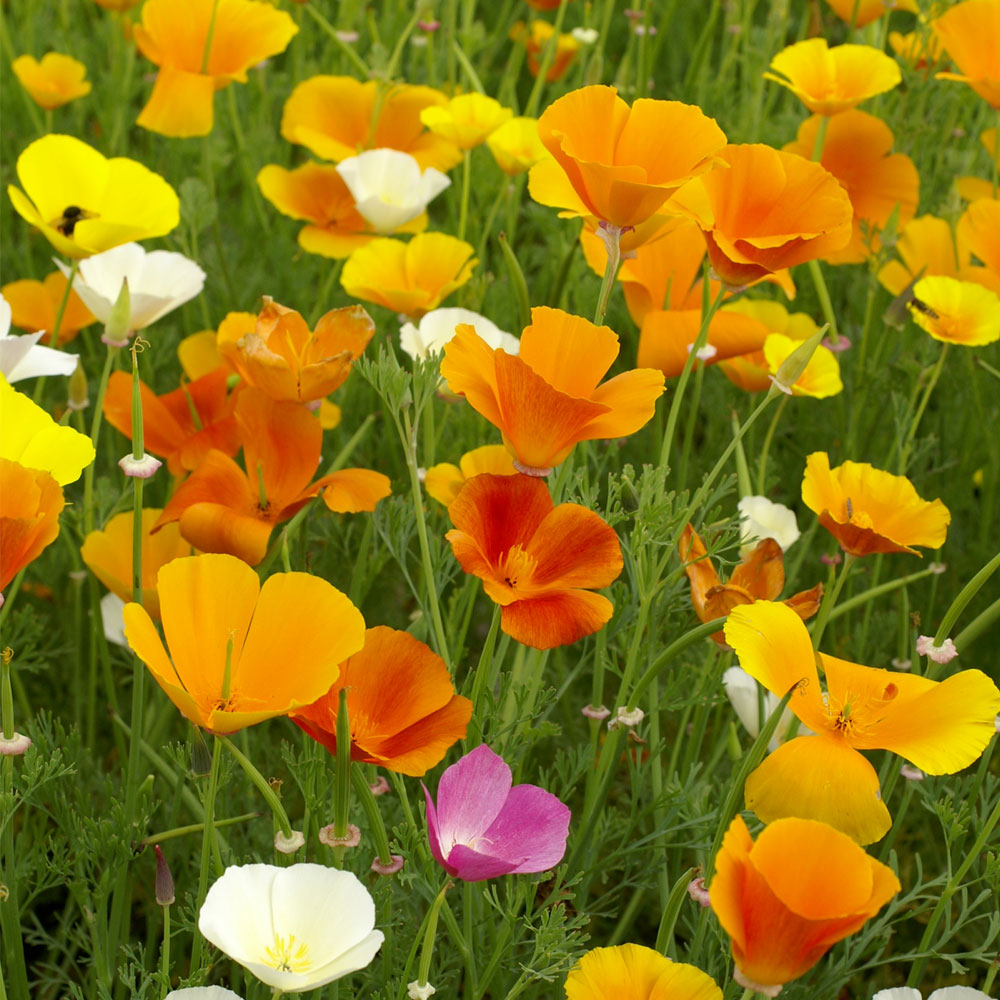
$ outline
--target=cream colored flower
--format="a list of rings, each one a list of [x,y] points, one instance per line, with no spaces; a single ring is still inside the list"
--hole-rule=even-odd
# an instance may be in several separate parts
[[[520,349],[519,339],[511,334],[500,330],[492,321],[473,311],[458,307],[447,307],[430,311],[423,316],[417,325],[407,322],[400,328],[400,343],[403,351],[416,361],[440,354],[446,344],[454,337],[457,325],[466,324],[473,326],[476,332],[489,347],[495,349],[502,348],[507,354],[516,355]]]

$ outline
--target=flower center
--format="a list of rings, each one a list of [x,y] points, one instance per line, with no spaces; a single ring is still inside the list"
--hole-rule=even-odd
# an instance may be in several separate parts
[[[271,967],[280,971],[295,973],[306,973],[312,968],[312,963],[308,957],[308,945],[303,943],[296,943],[295,935],[291,935],[286,939],[275,933],[274,946],[265,948],[265,962]]]
[[[509,588],[517,590],[520,581],[522,588],[531,581],[537,562],[537,560],[526,551],[522,545],[516,544],[501,558],[498,568],[498,575]]]
[[[847,522],[852,525],[864,529],[873,529],[873,520],[865,511],[855,510],[850,499],[846,499],[846,508]]]

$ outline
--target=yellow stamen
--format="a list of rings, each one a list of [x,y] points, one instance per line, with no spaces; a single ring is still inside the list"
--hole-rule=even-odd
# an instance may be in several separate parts
[[[265,962],[273,968],[282,971],[296,973],[306,973],[312,968],[312,963],[308,957],[308,945],[303,943],[296,943],[295,935],[291,935],[286,939],[275,933],[274,945],[265,949]]]

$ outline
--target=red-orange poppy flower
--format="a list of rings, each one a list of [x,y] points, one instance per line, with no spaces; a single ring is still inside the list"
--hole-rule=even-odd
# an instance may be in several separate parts
[[[831,470],[826,452],[817,452],[808,456],[802,487],[802,498],[805,504],[819,516],[819,523],[835,537],[845,551],[856,556],[878,553],[903,552],[920,555],[912,546],[917,545],[937,549],[944,545],[951,514],[939,498],[929,502],[920,498],[909,479],[876,469],[867,463],[846,462]]]
[[[195,725],[225,735],[311,703],[333,684],[339,673],[339,664],[363,646],[365,625],[361,614],[345,595],[321,578],[304,573],[277,573],[262,583],[252,569],[230,555],[204,554],[174,560],[160,569],[157,582],[165,642],[160,637],[149,614],[139,604],[131,603],[124,608],[125,632],[129,644],[176,707]]]
[[[227,370],[221,367],[160,397],[144,383],[140,383],[143,418],[144,445],[147,452],[165,459],[172,475],[181,476],[194,469],[213,448],[232,457],[240,448],[240,438],[233,411],[237,393],[230,393],[227,387]],[[132,439],[132,375],[125,372],[113,372],[109,380],[104,401],[104,414],[110,425]]]
[[[1000,4],[995,0],[963,0],[932,21],[932,28],[947,53],[961,73],[936,73],[937,78],[965,82],[994,108],[1000,109]]]
[[[246,471],[221,451],[210,451],[174,494],[157,522],[157,527],[179,520],[181,535],[202,552],[228,552],[255,566],[264,558],[273,527],[293,516],[308,500],[322,492],[325,504],[335,512],[369,511],[390,492],[388,477],[365,469],[344,469],[309,483],[319,464],[323,431],[313,414],[298,404],[274,401],[259,389],[247,388],[239,394],[234,414],[242,442]]]
[[[624,568],[619,543],[615,531],[594,512],[577,504],[565,503],[555,506],[544,482],[530,475],[500,476],[486,474],[470,479],[448,510],[455,528],[446,535],[463,570],[481,579],[487,595],[502,608],[501,629],[517,641],[541,650],[571,643],[600,629],[611,618],[614,609],[609,599],[590,590],[609,586]]]
[[[554,26],[547,21],[535,19],[528,25],[519,20],[510,31],[509,39],[525,47],[529,70],[533,76],[537,76],[541,67],[541,58],[555,31]],[[560,33],[552,60],[546,75],[546,81],[552,82],[562,79],[582,45],[572,33]]]
[[[1000,707],[1000,692],[989,676],[978,670],[964,670],[939,683],[921,676],[865,666],[813,651],[811,638],[802,620],[783,605],[762,601],[735,609],[726,621],[725,636],[745,671],[779,698],[794,688],[788,707],[815,735],[798,736],[779,746],[750,776],[745,786],[746,804],[765,822],[792,815],[828,823],[863,845],[878,840],[891,828],[891,818],[880,794],[878,773],[860,751],[879,749],[895,752],[929,774],[952,774],[974,762],[995,735],[994,719]],[[826,678],[826,694],[820,689],[819,668]]]
[[[257,175],[257,182],[263,195],[285,216],[309,223],[298,233],[298,244],[308,252],[335,259],[343,259],[376,237],[365,218],[357,210],[355,200],[335,166],[308,162],[292,170],[273,164],[263,167]],[[427,217],[424,213],[396,230],[403,233],[419,233],[426,229]]]
[[[783,984],[804,975],[837,942],[855,933],[902,888],[893,870],[868,856],[854,841],[824,823],[794,818],[782,819],[767,826],[754,843],[741,816],[735,816],[715,860],[716,871],[709,890],[711,906],[730,937],[737,981],[751,990],[775,997]]]
[[[673,192],[691,178],[710,170],[727,139],[714,120],[704,115],[699,108],[674,101],[638,99],[631,108],[618,97],[614,87],[590,86],[573,91],[557,100],[539,117],[539,137],[567,176],[574,190],[593,216],[607,224],[621,228],[637,226],[656,214]]]
[[[440,369],[453,393],[465,396],[473,408],[501,430],[506,445],[524,470],[533,470],[537,475],[562,462],[578,441],[629,436],[647,423],[654,413],[656,400],[664,389],[662,373],[651,369],[635,369],[600,383],[620,351],[618,337],[612,330],[554,308],[538,307],[532,310],[532,324],[523,331],[519,356],[508,355],[503,349],[491,350],[470,325],[459,325],[455,336],[445,347]]]
[[[283,52],[298,29],[290,15],[258,0],[146,0],[142,10],[142,23],[134,28],[135,41],[144,56],[159,67],[151,97],[136,121],[140,126],[167,136],[182,137],[206,135],[212,130],[214,92],[234,82],[246,82],[248,70],[268,57]]]
[[[55,271],[46,276],[44,281],[25,279],[13,282],[3,286],[0,292],[12,309],[12,325],[30,333],[42,330],[46,331],[42,343],[52,343],[57,311],[65,292],[67,278],[61,271]],[[58,333],[58,343],[63,344],[73,339],[81,329],[95,322],[95,318],[75,291],[71,289]]]
[[[0,589],[6,586],[18,572],[36,558],[59,535],[59,517],[64,505],[62,488],[49,472],[25,467],[15,461],[0,457]]]
[[[305,146],[318,157],[338,162],[369,148],[391,148],[412,154],[422,168],[432,167],[446,172],[461,161],[463,155],[454,143],[427,130],[419,118],[423,108],[445,104],[448,99],[443,93],[430,87],[399,84],[386,89],[384,84],[373,80],[362,82],[348,76],[313,76],[297,85],[285,104],[281,124],[281,134],[288,141]],[[378,118],[372,121],[378,103]]]
[[[894,9],[916,13],[918,9],[914,0],[870,0],[826,0],[829,7],[847,24],[860,28],[884,16]]]
[[[672,198],[671,206],[696,221],[703,230],[712,267],[721,280],[730,286],[741,287],[771,272],[825,256],[845,246],[851,238],[853,209],[847,194],[832,175],[816,162],[760,144],[727,146],[719,155],[730,168],[715,170],[684,185]]]
[[[440,762],[451,745],[465,736],[473,706],[469,699],[455,694],[453,680],[443,659],[409,633],[381,626],[366,630],[363,649],[341,664],[339,677],[327,693],[311,704],[290,714],[292,721],[336,756],[337,752],[336,733],[340,690],[346,689],[351,738],[350,751],[352,760],[377,765],[400,774],[418,777]]]
[[[89,532],[80,550],[84,563],[107,588],[125,602],[133,600],[133,512],[129,510],[112,517],[102,530]],[[154,620],[160,620],[159,598],[156,588],[157,575],[161,567],[175,559],[192,555],[191,545],[183,539],[176,524],[167,525],[155,534],[151,533],[162,511],[155,508],[143,508],[142,513],[142,604]]]
[[[265,295],[254,332],[244,332],[239,325],[220,327],[217,343],[219,352],[247,382],[278,401],[309,402],[325,396],[341,386],[348,377],[354,360],[361,355],[374,333],[374,324],[366,311],[360,306],[343,307],[326,312],[311,331],[299,313],[275,302]]]
[[[784,588],[785,582],[783,550],[774,538],[766,538],[757,543],[733,570],[727,582],[723,584],[699,535],[689,523],[680,538],[679,551],[690,586],[692,603],[699,619],[704,623],[727,616],[733,608],[753,603],[757,600],[775,600]],[[818,611],[823,594],[823,584],[819,583],[807,591],[800,592],[781,602],[791,608],[801,619],[808,619]],[[724,634],[722,629],[710,637],[721,646],[725,646]]]
[[[824,259],[832,264],[859,263],[881,247],[878,233],[887,223],[894,212],[898,229],[904,227],[914,217],[919,197],[919,175],[911,159],[903,153],[890,154],[894,139],[891,129],[877,117],[852,108],[829,118],[820,162],[837,180],[847,193],[853,206],[852,238],[845,248],[826,254]],[[811,157],[822,116],[814,115],[801,124],[795,142],[785,145],[785,150],[807,158]]]

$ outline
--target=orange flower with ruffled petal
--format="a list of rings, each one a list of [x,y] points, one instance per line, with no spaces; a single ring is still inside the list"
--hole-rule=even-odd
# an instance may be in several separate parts
[[[845,551],[857,557],[877,553],[904,552],[920,555],[912,546],[916,545],[937,549],[944,545],[951,514],[940,499],[929,502],[920,498],[909,479],[876,469],[867,463],[846,462],[831,470],[826,452],[817,452],[808,456],[802,487],[802,498],[805,504],[818,515],[820,524],[835,537]]]
[[[526,51],[529,70],[532,75],[537,77],[540,70],[543,55],[555,31],[554,26],[547,21],[535,19],[528,25],[519,20],[510,31],[509,38],[516,43],[523,45]],[[557,81],[564,76],[580,48],[582,43],[571,33],[559,33],[554,54],[546,76],[547,83]]]
[[[341,285],[350,296],[380,305],[414,319],[435,308],[449,295],[468,281],[478,261],[470,244],[441,232],[431,232],[418,235],[408,242],[385,238],[376,239],[352,253],[341,272]]]
[[[697,107],[674,101],[639,99],[630,108],[611,86],[590,86],[573,91],[550,104],[538,121],[539,137],[562,170],[589,214],[609,225],[621,228],[636,227],[658,212],[673,192],[688,180],[710,170],[726,140],[720,128]]]
[[[158,396],[144,383],[140,383],[145,451],[164,459],[173,475],[182,476],[196,467],[213,448],[231,457],[239,450],[240,441],[233,410],[237,393],[230,393],[227,386],[228,372],[223,366],[162,396]],[[104,414],[109,423],[132,440],[132,375],[122,371],[111,373],[104,400]]]
[[[103,529],[90,532],[86,537],[80,551],[84,563],[107,588],[125,602],[133,600],[133,511],[126,511],[111,518]],[[162,512],[155,508],[143,508],[142,513],[141,565],[142,569],[142,605],[154,620],[161,620],[156,580],[160,568],[175,559],[192,555],[191,545],[183,539],[176,524],[167,525],[155,534],[150,533]]]
[[[0,457],[0,588],[5,587],[22,569],[36,558],[59,535],[59,516],[65,503],[61,486],[47,471],[23,467],[19,462]]]
[[[135,40],[142,54],[159,67],[151,97],[136,121],[140,126],[167,136],[184,137],[207,135],[212,131],[214,92],[234,82],[246,83],[248,70],[267,58],[283,52],[298,29],[290,15],[258,0],[146,0],[142,10],[142,23],[134,27]]]
[[[399,84],[388,87],[373,80],[362,82],[349,77],[320,75],[312,77],[297,85],[285,104],[281,124],[281,136],[290,142],[305,146],[318,157],[336,162],[356,155],[365,149],[388,148],[400,150],[413,156],[422,168],[432,167],[446,172],[461,161],[463,155],[454,143],[427,130],[419,118],[424,108],[445,104],[448,99],[443,93],[430,87]],[[378,118],[372,121],[378,101]]]
[[[795,818],[779,820],[766,827],[754,843],[741,816],[735,816],[715,860],[715,874],[709,890],[711,907],[730,938],[738,983],[767,996],[775,997],[783,984],[804,975],[837,942],[860,930],[902,887],[898,879],[889,867],[869,857],[855,842],[824,823]]]
[[[935,74],[938,79],[954,80],[966,83],[994,108],[1000,109],[1000,0],[963,0],[932,21],[932,27],[938,39],[950,58],[961,72],[957,73],[946,72]]]
[[[86,68],[84,64],[70,56],[50,51],[40,61],[29,55],[22,55],[12,61],[11,68],[21,84],[39,106],[46,110],[53,110],[89,93],[92,89],[90,82],[85,80]]]
[[[898,64],[881,50],[867,45],[844,44],[831,49],[824,38],[811,38],[791,45],[777,55],[770,64],[775,73],[765,73],[764,78],[788,88],[801,100],[812,113],[827,116],[836,115],[898,85],[902,79]]]
[[[766,274],[841,250],[851,239],[853,211],[850,199],[834,177],[822,166],[805,158],[760,144],[729,145],[718,155],[730,168],[715,170],[686,184],[672,198],[671,207],[696,221],[703,230],[712,267],[721,280],[730,286],[742,287]]]
[[[862,111],[851,109],[835,115],[829,119],[820,162],[837,180],[847,193],[853,206],[853,228],[851,240],[846,247],[827,254],[824,259],[832,264],[860,263],[881,247],[879,232],[894,214],[898,231],[914,217],[919,198],[919,176],[912,160],[903,153],[890,154],[894,139],[891,128],[879,119]],[[811,156],[823,116],[813,115],[799,127],[796,141],[785,146],[785,150],[807,158]]]
[[[28,332],[46,331],[42,343],[52,343],[57,311],[65,293],[67,278],[61,271],[51,272],[43,281],[23,279],[3,286],[0,292],[12,309],[12,325]],[[75,291],[71,290],[62,318],[58,336],[58,343],[63,344],[73,339],[81,329],[95,322],[95,318]]]
[[[481,579],[487,595],[502,608],[501,629],[522,644],[541,649],[570,644],[600,629],[611,617],[614,607],[608,599],[591,590],[609,586],[621,573],[623,562],[616,532],[594,512],[577,504],[566,503],[554,506],[546,485],[535,476],[499,476],[484,474],[470,480],[448,510],[455,528],[446,535],[463,570]]]
[[[217,344],[219,352],[247,382],[279,401],[309,402],[328,395],[346,381],[354,361],[361,355],[374,333],[374,322],[361,306],[343,307],[326,312],[311,331],[298,312],[278,304],[265,295],[253,332],[244,332],[237,326],[220,326]]]
[[[337,752],[336,731],[340,692],[346,689],[351,740],[350,753],[352,761],[377,765],[400,774],[419,777],[440,762],[451,745],[465,737],[473,706],[470,699],[457,695],[445,661],[426,645],[405,632],[381,626],[366,630],[363,649],[341,664],[339,677],[328,692],[311,704],[290,714],[292,721],[336,756]]]
[[[747,805],[766,823],[789,815],[826,822],[863,845],[878,840],[891,828],[891,818],[880,794],[878,773],[859,750],[890,750],[930,774],[952,774],[976,761],[995,734],[994,719],[1000,708],[1000,689],[980,670],[964,670],[939,683],[924,677],[865,666],[813,651],[811,638],[802,620],[784,605],[760,601],[733,610],[724,629],[727,644],[734,649],[744,670],[779,698],[794,688],[788,707],[815,735],[796,737],[782,744],[750,775],[745,790]],[[826,679],[826,694],[821,689],[816,660]]]
[[[234,413],[243,447],[246,472],[231,458],[219,451],[210,451],[172,496],[153,530],[178,520],[182,536],[201,551],[231,553],[253,566],[264,558],[273,527],[292,517],[308,500],[322,493],[326,506],[337,513],[373,510],[377,502],[391,492],[388,477],[366,469],[343,469],[309,483],[319,464],[322,444],[322,427],[309,410],[295,403],[274,401],[261,390],[249,387],[239,394]]]
[[[894,9],[915,13],[919,10],[913,0],[826,0],[829,7],[847,24],[857,28],[862,27],[884,16]]]
[[[304,573],[277,573],[261,583],[255,571],[230,555],[204,554],[174,560],[161,568],[156,579],[166,643],[160,638],[150,615],[137,603],[128,603],[124,610],[126,640],[173,703],[193,724],[219,734],[227,734],[314,702],[338,679],[340,663],[362,648],[365,626],[360,612],[345,595],[321,578]]]
[[[685,528],[679,543],[679,552],[690,586],[692,604],[700,621],[707,622],[726,616],[736,607],[753,603],[757,600],[773,600],[779,596],[785,585],[784,558],[782,548],[774,538],[764,538],[753,547],[733,570],[727,582],[722,582],[699,535],[689,523]],[[823,584],[819,583],[807,591],[799,592],[782,602],[803,619],[808,619],[818,611],[823,594]],[[723,631],[719,630],[710,637],[721,646],[725,646]]]
[[[513,475],[517,472],[510,454],[504,445],[486,445],[468,452],[461,457],[459,466],[449,463],[440,463],[426,470],[424,483],[427,494],[446,506],[450,505],[457,497],[467,481],[479,475],[487,473],[498,475]]]
[[[619,340],[615,332],[554,308],[538,307],[532,310],[532,324],[523,331],[519,356],[511,356],[501,349],[492,350],[469,325],[458,325],[456,335],[445,347],[440,369],[452,392],[466,397],[472,407],[502,431],[505,444],[522,469],[541,474],[563,461],[578,441],[624,437],[643,427],[654,414],[656,400],[664,390],[663,374],[651,369],[635,369],[600,383],[619,353]]]

